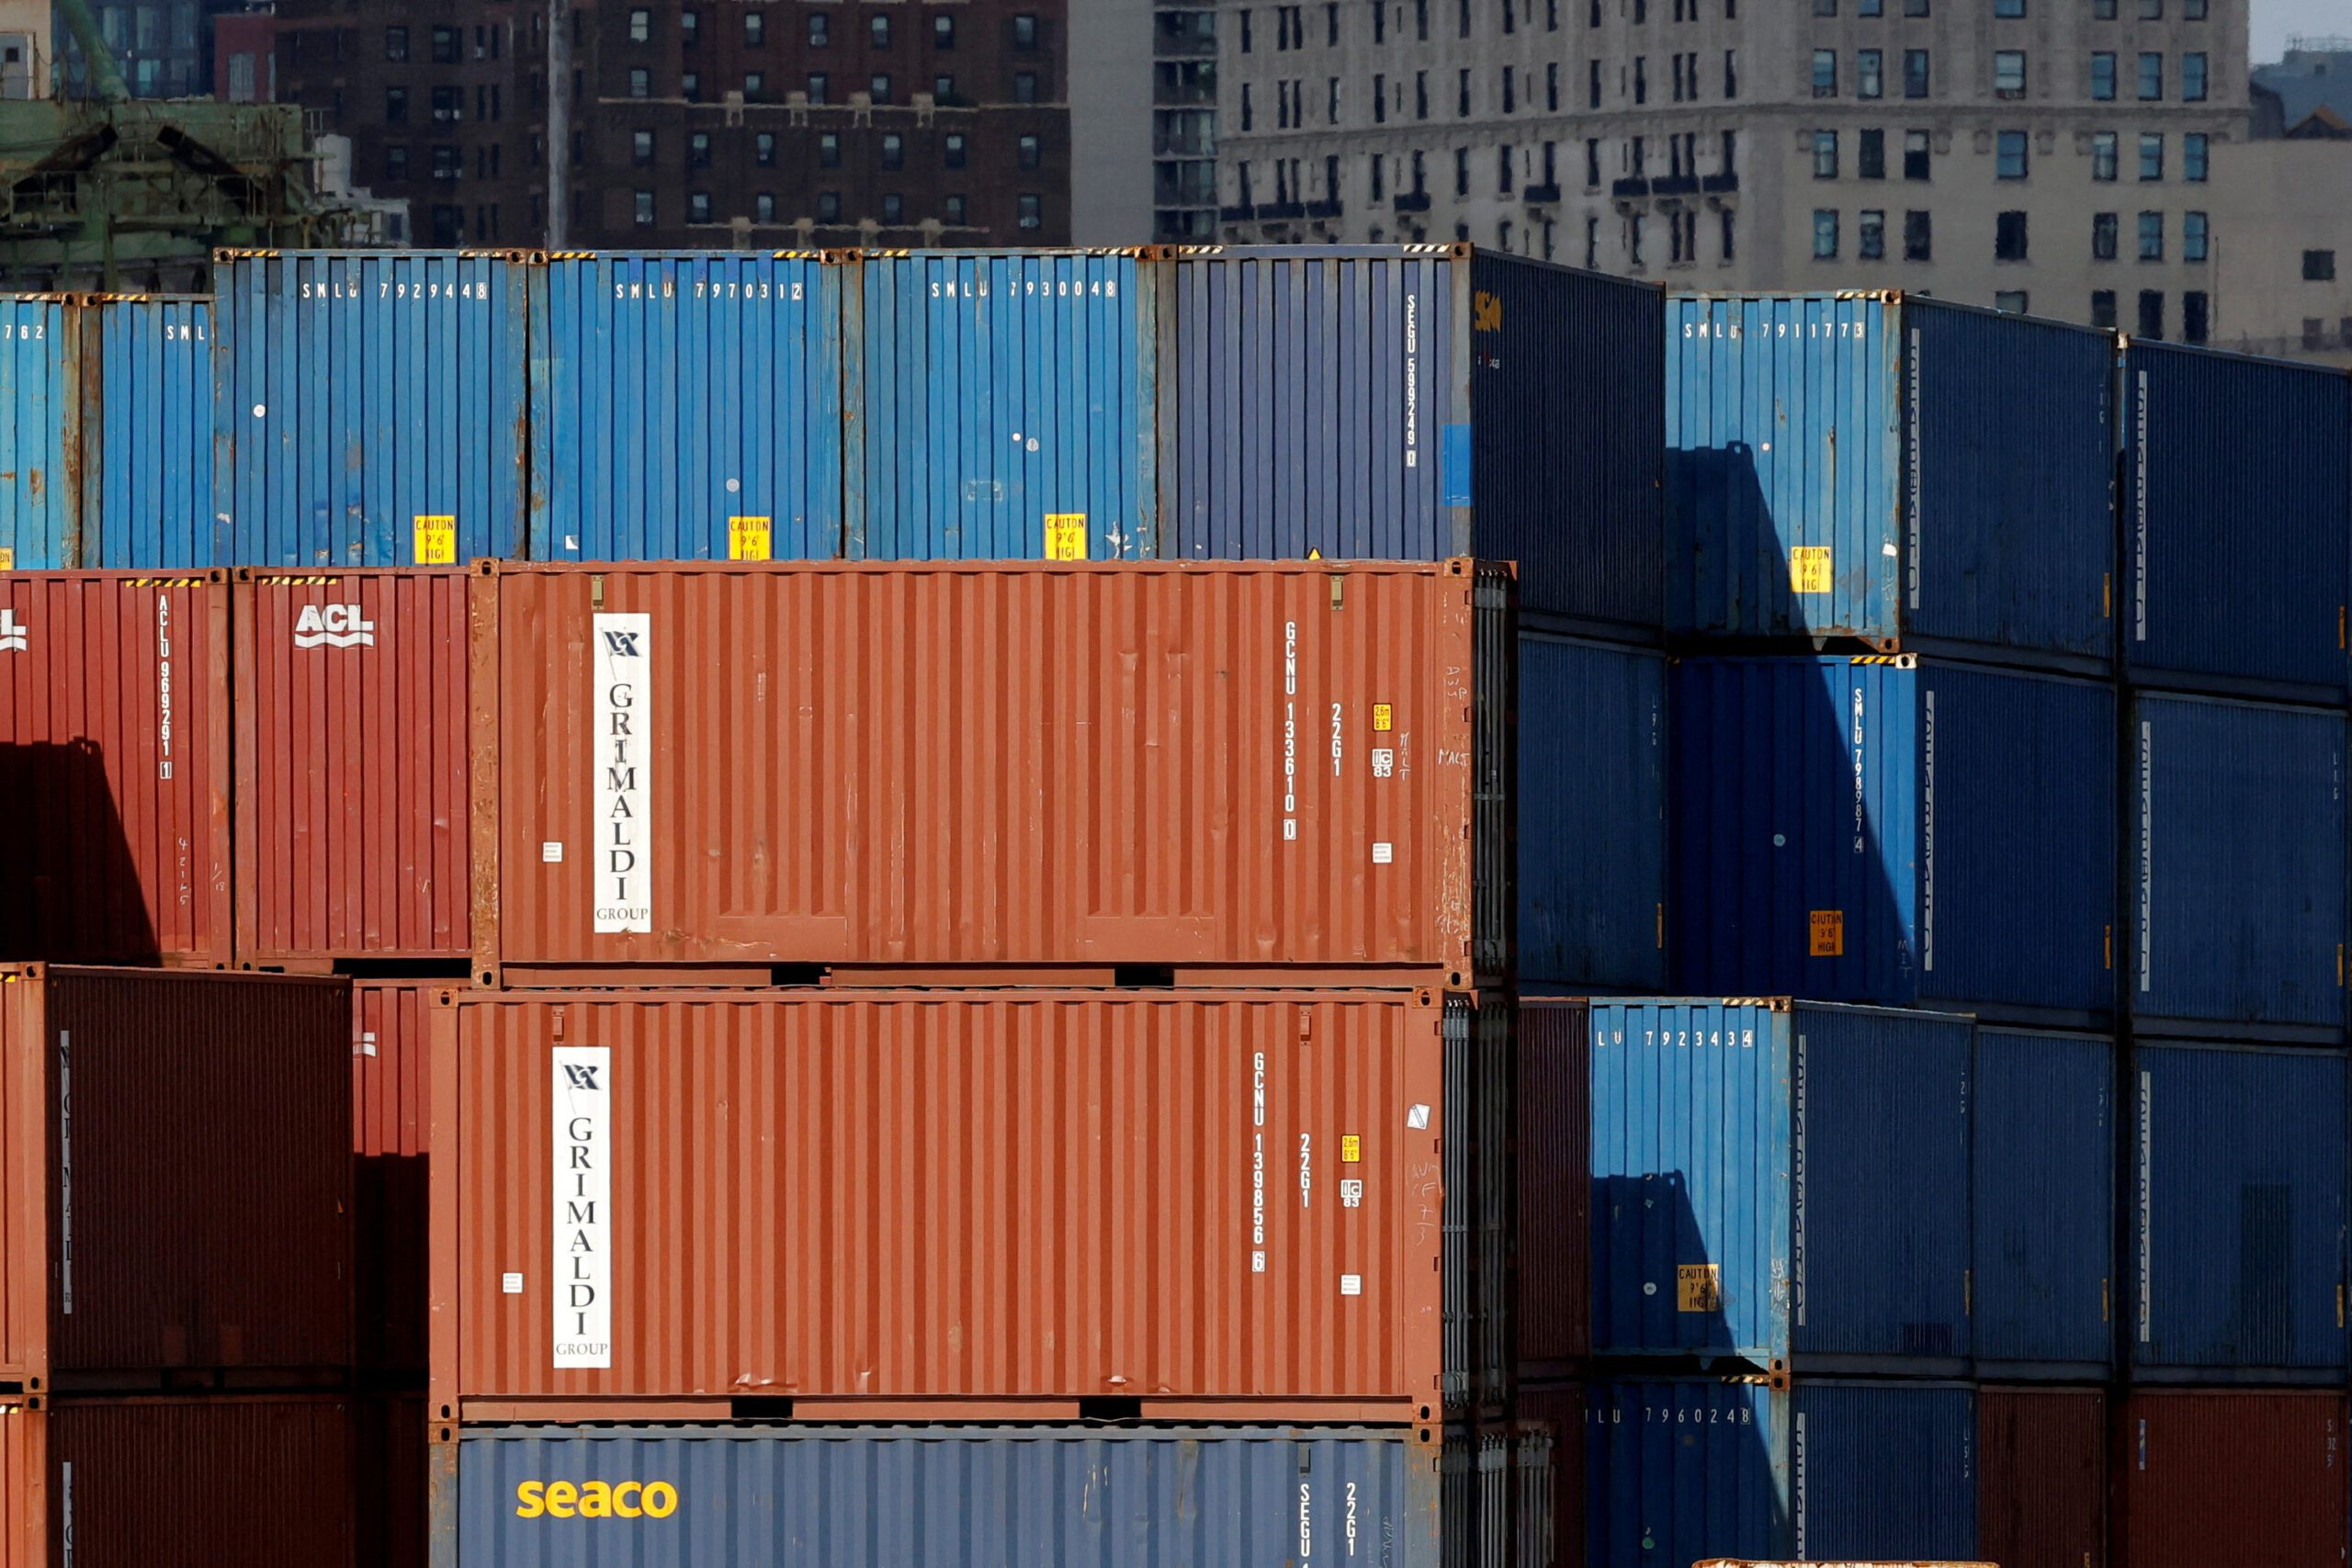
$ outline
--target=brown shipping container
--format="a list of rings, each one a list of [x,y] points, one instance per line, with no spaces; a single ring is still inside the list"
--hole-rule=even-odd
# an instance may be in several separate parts
[[[1517,1176],[1516,1312],[1519,1379],[1529,1382],[1550,1382],[1579,1375],[1589,1354],[1589,1006],[1582,998],[1526,998],[1520,1002],[1516,1047],[1517,1077],[1513,1162]]]
[[[361,1395],[353,1400],[356,1428],[357,1484],[355,1504],[357,1540],[356,1568],[426,1568],[428,1521],[427,1469],[430,1450],[425,1400],[421,1391],[408,1393]]]
[[[2343,1393],[2265,1391],[2136,1392],[2122,1398],[2112,1433],[2113,1562],[2123,1568],[2316,1568],[2346,1561],[2348,1522],[2346,1451],[2346,1401]]]
[[[360,981],[353,985],[354,1032],[352,1061],[356,1327],[357,1366],[420,1389],[426,1368],[428,1158],[425,1145],[431,1110],[425,1089],[427,1002],[439,987],[422,982]]]
[[[0,1407],[0,1568],[198,1568],[268,1564],[270,1568],[349,1568],[353,1550],[356,1481],[352,1406],[338,1395],[209,1395],[27,1401]]]
[[[1512,652],[1510,570],[1455,560],[1435,565],[974,563],[548,567],[478,562],[474,617],[477,964],[510,982],[575,978],[592,965],[800,966],[899,981],[944,969],[1054,969],[1092,984],[1125,964],[1215,971],[1199,978],[1259,983],[1274,968],[1334,971],[1325,983],[1360,983],[1371,970],[1457,987],[1506,972],[1511,908],[1509,729]]]
[[[1976,1402],[1979,1428],[1979,1553],[2004,1568],[2103,1568],[2106,1560],[2107,1448],[2107,1395],[2099,1389],[1985,1387],[1979,1390]]]
[[[1586,1483],[1584,1461],[1588,1397],[1584,1384],[1574,1382],[1543,1386],[1523,1386],[1519,1390],[1517,1412],[1521,1425],[1547,1427],[1553,1434],[1553,1461],[1550,1473],[1551,1499],[1549,1538],[1524,1539],[1520,1568],[1582,1568],[1588,1553],[1585,1530]]]
[[[0,971],[0,1394],[28,1395],[83,1388],[329,1385],[346,1378],[353,1338],[348,983],[340,979],[30,966]]]
[[[448,992],[433,1011],[432,1389],[435,1420],[587,1419],[631,1401],[700,1418],[748,1399],[747,1414],[888,1418],[894,1413],[1067,1416],[1115,1409],[1076,1401],[1132,1401],[1157,1416],[1415,1420],[1464,1400],[1476,1280],[1469,1259],[1476,1005],[1423,992],[1016,991]]]
[[[224,966],[231,959],[231,906],[228,591],[225,572],[163,576],[106,571],[0,572],[0,800],[7,803],[12,830],[0,842],[0,959],[25,962],[152,962]]]
[[[266,965],[329,958],[453,957],[462,962],[470,950],[468,575],[462,569],[382,569],[301,574],[240,569],[234,581],[237,951],[241,963]]]

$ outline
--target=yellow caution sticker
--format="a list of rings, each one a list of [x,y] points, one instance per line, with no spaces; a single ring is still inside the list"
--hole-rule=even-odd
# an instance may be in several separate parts
[[[1473,329],[1476,332],[1500,332],[1503,327],[1503,307],[1499,295],[1480,289],[1473,294]]]
[[[425,566],[455,564],[457,559],[457,518],[449,515],[416,515],[414,519],[413,551],[415,564]]]
[[[1343,1134],[1340,1141],[1340,1156],[1342,1163],[1362,1163],[1362,1140],[1359,1134]]]
[[[739,561],[772,561],[772,519],[768,516],[731,516],[729,520],[729,559]]]
[[[1044,520],[1044,558],[1059,561],[1082,561],[1088,559],[1087,515],[1083,513],[1047,513]]]
[[[1843,913],[1838,909],[1811,910],[1809,918],[1809,955],[1815,957],[1838,957],[1844,954]]]
[[[1790,553],[1790,576],[1792,592],[1797,593],[1826,593],[1832,591],[1832,552],[1829,547],[1792,547]]]
[[[1720,1313],[1723,1308],[1719,1265],[1711,1264],[1677,1265],[1677,1306],[1679,1313]]]
[[[1386,733],[1393,730],[1393,705],[1377,703],[1372,706],[1373,728],[1376,733]]]
[[[13,547],[0,547],[0,572],[15,570],[14,551]]]

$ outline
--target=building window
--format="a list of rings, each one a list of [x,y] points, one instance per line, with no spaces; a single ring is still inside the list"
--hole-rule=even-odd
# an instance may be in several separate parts
[[[967,197],[961,194],[949,194],[944,200],[944,221],[951,226],[963,226],[967,221]]]
[[[943,13],[935,16],[933,19],[933,47],[940,50],[953,50],[956,42],[956,24],[954,16]]]
[[[2092,138],[2093,154],[2093,180],[2099,182],[2112,182],[2118,178],[2118,137],[2115,132],[2096,132]]]
[[[879,154],[880,166],[888,171],[904,168],[904,143],[902,134],[888,131],[880,137]],[[1034,138],[1023,138],[1028,141]]]
[[[637,130],[632,134],[632,162],[634,166],[650,167],[655,163],[656,144],[654,132],[645,130]]]
[[[760,132],[754,136],[754,149],[755,164],[759,166],[775,166],[776,160],[776,138],[773,132]]]
[[[1468,118],[1471,113],[1471,73],[1469,70],[1464,69],[1458,72],[1457,85],[1457,118]]]
[[[655,221],[655,195],[651,190],[639,189],[634,194],[634,223],[640,227],[651,226]]]
[[[385,147],[385,170],[387,178],[392,181],[405,181],[410,175],[410,152],[407,145],[392,144]]]
[[[2092,292],[2090,307],[2091,323],[2094,327],[2112,331],[2116,325],[2117,296],[2115,290],[2099,290]]]
[[[1812,14],[1817,17],[1835,17],[1838,13],[1837,0],[1812,0]]]
[[[1815,50],[1812,57],[1812,92],[1815,98],[1835,97],[1837,92],[1837,55],[1834,50]]]
[[[834,223],[839,221],[841,210],[840,197],[837,191],[827,190],[818,193],[817,215],[819,222]]]
[[[1498,194],[1505,196],[1511,195],[1513,188],[1513,150],[1508,145],[1498,148]]]
[[[2027,56],[2022,51],[2001,51],[1995,53],[1995,92],[1996,98],[2007,100],[2022,99],[2026,95]]]
[[[629,11],[628,18],[628,39],[633,43],[645,43],[650,39],[651,11],[645,7],[636,7]]]
[[[1908,181],[1926,182],[1930,180],[1931,134],[1925,130],[1906,130],[1904,139],[1904,178]]]
[[[633,67],[628,70],[628,97],[638,99],[650,98],[650,73],[646,67]]]
[[[1858,255],[1860,260],[1876,261],[1885,259],[1885,219],[1883,210],[1864,209],[1859,214],[1858,230]]]
[[[2183,0],[2181,14],[2185,20],[2207,20],[2208,11],[2208,0]]]
[[[1996,261],[2023,261],[2028,259],[2028,215],[2019,209],[1996,213]]]
[[[888,73],[875,73],[869,77],[869,92],[871,102],[876,106],[889,106],[892,102],[892,77]]]
[[[404,26],[386,27],[384,57],[387,62],[404,62],[409,60],[409,29]]]
[[[2163,14],[2163,0],[2139,0],[2139,15],[2141,19],[2147,20],[2162,19]]]
[[[1646,104],[1646,57],[1636,56],[1634,62],[1633,85],[1634,91],[1634,101],[1637,104]],[[1834,92],[1834,62],[1832,88]]]
[[[807,17],[807,35],[808,48],[825,48],[830,46],[831,37],[831,14],[823,11],[811,11]]]
[[[1720,261],[1727,265],[1736,259],[1736,212],[1727,207],[1720,214]]]
[[[1838,174],[1838,134],[1832,130],[1815,130],[1813,140],[1813,176],[1817,179],[1835,179]]]
[[[1515,112],[1515,91],[1513,68],[1506,64],[1501,70],[1501,103],[1502,112],[1508,115]]]
[[[2141,290],[2138,299],[2138,336],[2154,341],[2162,341],[2164,327],[2163,293],[2157,290]]]
[[[1883,130],[1863,130],[1857,132],[1857,176],[1865,179],[1883,179],[1885,175],[1884,133]]]
[[[2210,230],[2208,213],[2201,211],[2188,211],[2184,214],[2182,258],[2187,263],[2201,263],[2208,260]]]
[[[1416,71],[1415,75],[1415,118],[1424,120],[1430,116],[1427,71]],[[1385,105],[1382,100],[1383,96],[1375,94],[1375,120],[1384,117]]]
[[[2332,281],[2336,277],[2335,253],[2333,249],[2305,250],[2301,256],[2301,277],[2307,281]]]
[[[2188,133],[2183,136],[2183,154],[2182,177],[2188,182],[2201,183],[2207,181],[2208,155],[2208,136],[2204,133]]]
[[[2090,96],[2097,101],[2113,101],[2117,95],[2116,56],[2112,51],[2093,52],[2090,61]]]
[[[885,224],[898,224],[903,221],[903,198],[899,193],[891,192],[883,194],[881,219]]]
[[[1035,193],[1022,193],[1017,197],[1017,227],[1025,230],[1033,230],[1041,227],[1041,197]]]
[[[434,122],[439,124],[455,123],[462,119],[463,88],[452,86],[436,86],[432,89],[431,113]]]
[[[1467,149],[1457,149],[1455,154],[1454,181],[1454,194],[1457,198],[1468,197],[1470,181],[1469,169],[1469,152]]]
[[[1856,76],[1858,96],[1864,99],[1877,99],[1883,96],[1883,51],[1876,49],[1858,51]]]
[[[1996,177],[2003,180],[2023,180],[2028,175],[2028,134],[2021,130],[2002,130],[1996,134]]]
[[[815,106],[823,106],[829,102],[830,77],[828,73],[810,73],[808,77],[807,95],[808,103]]]
[[[711,220],[711,197],[707,192],[695,191],[689,193],[688,205],[688,222],[693,223],[708,223]]]
[[[2093,0],[2092,11],[2094,19],[2104,20],[2117,19],[2118,14],[2118,0]]]
[[[1836,259],[1838,253],[1838,239],[1839,213],[1834,209],[1815,209],[1813,214],[1813,254],[1815,259]]]
[[[709,167],[712,162],[712,148],[710,135],[707,132],[695,132],[690,134],[687,166],[691,168]]]
[[[1995,0],[1994,14],[1997,18],[2021,18],[2027,15],[2026,0]]]
[[[2165,140],[2162,133],[2143,133],[2139,139],[2139,178],[2143,181],[2161,181],[2164,176],[2165,154]]]
[[[2203,52],[2188,52],[2183,54],[2181,61],[2181,96],[2184,101],[2198,102],[2207,98],[2207,54]]]
[[[1560,69],[1558,61],[1546,62],[1546,90],[1547,108],[1549,112],[1557,112],[1560,107]],[[1692,89],[1695,96],[1695,80]]]
[[[2193,344],[2201,344],[2208,342],[2210,335],[2210,305],[2208,293],[2201,291],[2188,291],[2183,294],[2182,310],[2182,335],[2184,341]]]
[[[2163,98],[2163,68],[2164,55],[2160,52],[2142,52],[2137,58],[2137,97],[2143,101],[2155,101]]]
[[[1905,51],[1904,73],[1905,96],[1908,99],[1923,99],[1929,96],[1931,81],[1929,51],[1922,49],[1911,49]]]
[[[772,223],[775,219],[775,206],[773,193],[763,191],[754,196],[754,221],[763,224]]]
[[[1037,76],[1034,72],[1020,72],[1013,74],[1013,101],[1017,104],[1035,104],[1037,100]]]
[[[2119,229],[2118,214],[2111,212],[2094,213],[2091,252],[2094,260],[2111,261],[2117,257]]]
[[[817,141],[819,167],[831,168],[840,166],[842,158],[841,140],[837,133],[824,132],[819,134]]]
[[[454,26],[435,25],[431,35],[430,53],[432,62],[437,63],[457,63],[460,56],[461,29]]]
[[[877,12],[869,17],[869,31],[872,47],[878,50],[886,50],[890,47],[892,35],[889,16],[886,13]]]
[[[1033,170],[1039,167],[1041,161],[1041,141],[1036,135],[1022,135],[1017,141],[1017,162],[1020,168],[1025,170]]]
[[[961,169],[967,166],[967,142],[964,133],[950,133],[944,139],[943,151],[944,167],[954,169]]]
[[[388,124],[404,124],[408,118],[408,93],[405,87],[392,86],[386,89],[384,118]]]
[[[1925,262],[1932,259],[1932,236],[1931,213],[1922,210],[1913,210],[1905,212],[1905,261]]]
[[[1015,14],[1012,19],[1012,39],[1014,48],[1024,51],[1034,50],[1037,47],[1038,34],[1037,17],[1035,14]],[[1036,227],[1035,223],[1024,223],[1023,227]]]
[[[2164,214],[2159,211],[2142,211],[2138,220],[2138,259],[2143,262],[2158,262],[2164,259]]]
[[[1724,82],[1723,96],[1727,99],[1736,98],[1738,92],[1738,83],[1736,55],[1736,50],[1726,50],[1724,54]]]
[[[1637,270],[1644,265],[1643,251],[1644,221],[1642,215],[1636,214],[1630,218],[1627,227],[1628,265]]]
[[[699,43],[699,14],[692,10],[684,10],[680,15],[682,43],[688,47]]]
[[[746,10],[743,18],[743,41],[746,46],[755,48],[763,46],[765,41],[764,24],[764,12],[758,10]]]
[[[1588,82],[1588,107],[1597,109],[1601,106],[1601,64],[1599,60],[1589,61]],[[1467,113],[1466,107],[1463,112]]]
[[[2007,313],[2026,314],[2029,309],[2029,295],[2025,290],[1996,291],[1995,298],[1995,309]]]

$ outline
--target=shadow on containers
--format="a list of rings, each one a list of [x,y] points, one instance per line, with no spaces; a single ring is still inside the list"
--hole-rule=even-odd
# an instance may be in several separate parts
[[[159,944],[137,861],[128,840],[99,745],[85,738],[67,741],[0,745],[0,802],[6,803],[19,830],[0,837],[0,961],[76,963],[153,961]]]

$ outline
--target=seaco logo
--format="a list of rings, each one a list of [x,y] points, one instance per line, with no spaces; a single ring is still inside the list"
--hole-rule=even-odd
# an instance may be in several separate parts
[[[679,1501],[675,1488],[667,1482],[639,1483],[632,1481],[612,1483],[598,1480],[582,1483],[524,1481],[516,1486],[515,1516],[521,1518],[556,1517],[560,1518],[648,1517],[661,1519],[673,1515]]]
[[[358,604],[334,604],[304,606],[295,626],[294,642],[297,649],[308,649],[324,646],[337,648],[375,645],[375,628],[372,621],[365,618]]]
[[[28,645],[28,634],[13,608],[0,608],[0,651],[27,651]]]

